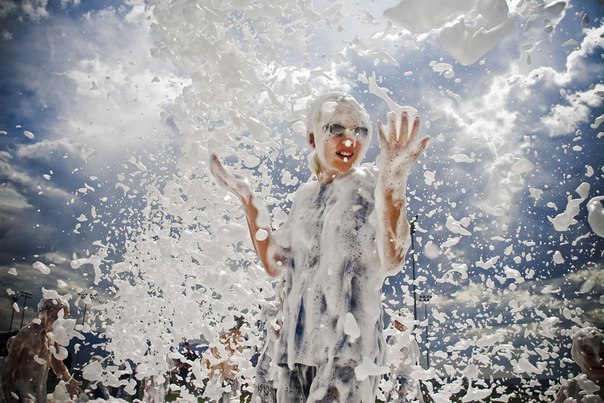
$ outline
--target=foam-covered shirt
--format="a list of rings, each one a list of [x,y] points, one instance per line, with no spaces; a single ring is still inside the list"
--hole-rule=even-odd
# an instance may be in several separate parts
[[[318,366],[336,358],[342,363],[360,364],[365,356],[377,365],[381,365],[384,353],[383,327],[380,292],[385,275],[382,271],[376,247],[375,190],[377,171],[374,167],[364,166],[352,170],[327,185],[314,181],[303,184],[295,194],[288,221],[274,235],[274,240],[285,249],[284,264],[287,270],[285,287],[286,293],[283,308],[283,327],[277,350],[277,363],[292,368],[294,364]]]

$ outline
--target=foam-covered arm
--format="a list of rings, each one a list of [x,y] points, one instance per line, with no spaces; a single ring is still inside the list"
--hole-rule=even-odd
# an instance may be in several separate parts
[[[74,379],[68,369],[62,361],[54,357],[54,354],[51,358],[51,366],[54,372],[58,378],[65,382],[68,393],[70,397],[77,396],[82,392],[79,386],[82,383]],[[58,344],[55,344],[55,347],[58,348]]]
[[[278,263],[282,261],[283,251],[273,242],[270,219],[268,212],[263,202],[254,195],[248,180],[240,175],[234,174],[226,170],[215,154],[212,154],[210,158],[210,168],[212,173],[218,184],[239,198],[243,206],[246,216],[251,239],[257,254],[267,274],[272,277],[276,277],[281,273]]]
[[[411,168],[421,156],[431,139],[427,136],[418,141],[419,127],[419,118],[415,117],[410,131],[408,114],[404,111],[399,117],[392,111],[388,115],[388,126],[378,122],[378,135],[380,146],[380,154],[378,158],[379,175],[375,193],[378,224],[377,246],[382,266],[390,274],[394,274],[400,270],[410,243],[410,226],[406,214],[406,191],[408,176]]]

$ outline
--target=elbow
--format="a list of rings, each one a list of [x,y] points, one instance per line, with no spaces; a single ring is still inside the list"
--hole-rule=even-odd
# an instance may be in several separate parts
[[[282,271],[275,267],[266,267],[266,270],[265,270],[269,277],[274,278],[276,278],[280,276]]]
[[[265,264],[265,270],[269,277],[274,278],[280,277],[282,273],[283,261],[284,260],[280,257],[276,257],[274,256],[268,260]]]
[[[400,243],[399,248],[398,254],[400,257],[401,261],[403,261],[409,250],[411,245],[411,242],[409,237],[405,237],[405,239]]]
[[[404,263],[404,258],[398,257],[399,256],[394,256],[389,259],[384,259],[387,260],[383,263],[386,274],[388,276],[394,275],[398,273],[403,269]]]
[[[267,249],[267,253],[263,262],[266,273],[272,278],[280,277],[283,273],[283,269],[286,264],[285,258],[285,254],[282,248],[278,247],[275,243],[271,242]]]
[[[394,275],[398,273],[403,269],[406,255],[410,247],[410,242],[408,238],[401,242],[391,242],[389,246],[386,251],[386,256],[384,256],[383,262],[382,262],[387,275],[389,276]]]

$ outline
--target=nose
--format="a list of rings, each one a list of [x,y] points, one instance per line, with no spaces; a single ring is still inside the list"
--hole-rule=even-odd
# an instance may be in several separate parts
[[[345,134],[345,137],[342,142],[342,145],[346,147],[347,148],[352,149],[356,147],[357,143],[359,140],[357,135],[353,132],[349,130],[347,130]]]

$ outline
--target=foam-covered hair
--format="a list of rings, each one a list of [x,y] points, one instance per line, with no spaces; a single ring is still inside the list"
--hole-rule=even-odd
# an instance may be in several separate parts
[[[69,304],[65,300],[58,298],[44,298],[39,301],[37,306],[38,314],[55,309],[67,309],[67,312],[69,312]]]
[[[307,113],[306,134],[307,140],[310,145],[310,134],[312,133],[315,138],[315,143],[323,136],[324,132],[323,128],[330,120],[334,112],[336,105],[340,103],[345,103],[354,107],[358,112],[363,123],[368,130],[368,135],[366,140],[363,145],[361,157],[357,159],[356,164],[360,163],[371,143],[372,127],[369,116],[363,106],[350,95],[343,92],[336,91],[327,93],[318,97],[309,105]],[[312,152],[309,156],[309,166],[318,178],[322,169],[320,165],[316,152]]]

